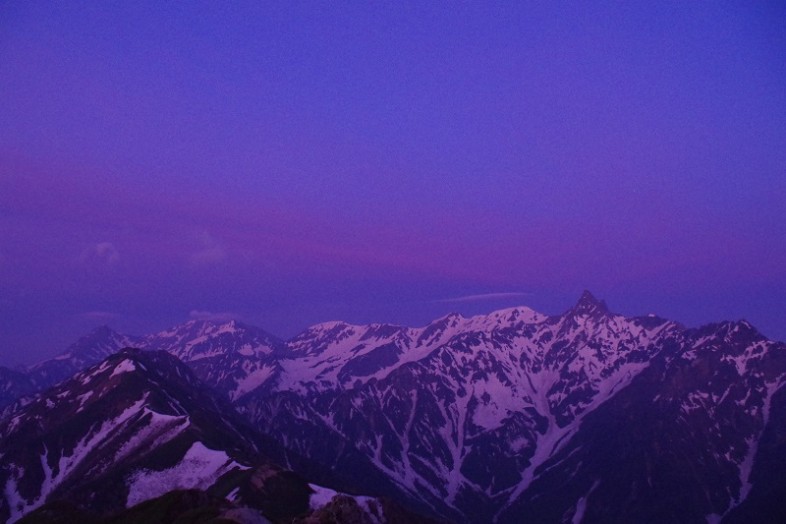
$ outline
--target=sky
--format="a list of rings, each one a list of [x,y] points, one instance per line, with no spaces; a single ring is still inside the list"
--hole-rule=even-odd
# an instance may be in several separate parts
[[[692,327],[715,321],[747,319],[768,337],[786,341],[786,2],[43,2],[0,3],[0,365],[24,365],[50,357],[93,328],[105,324],[128,334],[150,333],[195,318],[238,318],[286,339],[316,322],[341,319],[353,323],[384,322],[418,326],[451,312],[472,315],[523,304],[550,315],[568,310],[586,288],[622,315],[657,314]]]

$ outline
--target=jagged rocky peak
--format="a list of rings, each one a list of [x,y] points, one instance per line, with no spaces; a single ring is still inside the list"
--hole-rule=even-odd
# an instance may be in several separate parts
[[[362,329],[362,326],[355,326],[342,321],[325,321],[310,326],[295,336],[289,341],[294,341],[302,339],[324,338],[328,338],[348,332],[353,332],[358,329]]]
[[[148,349],[163,349],[171,352],[183,360],[189,360],[238,351],[245,347],[245,353],[258,352],[269,353],[282,344],[281,340],[259,328],[247,325],[235,320],[211,320],[195,319],[161,332],[145,337],[141,347]]]
[[[382,340],[391,338],[402,332],[406,331],[407,328],[394,324],[376,323],[368,325],[360,340]]]
[[[452,312],[432,322],[436,324],[443,326],[450,327],[454,327],[464,320],[465,320],[465,317],[459,313],[455,312]]]
[[[96,363],[126,346],[136,346],[142,339],[117,333],[105,324],[95,329],[69,346],[65,352],[52,359],[35,365],[29,368],[29,375],[38,390],[43,390],[68,378],[78,371]]]
[[[204,319],[202,320],[192,320],[190,322],[204,329],[213,330],[219,330],[224,332],[243,331],[257,329],[245,324],[237,319]]]
[[[313,325],[286,342],[287,351],[290,355],[305,356],[311,355],[312,356],[320,354],[330,346],[336,344],[356,335],[358,331],[365,327],[352,325],[342,321],[329,321]]]
[[[465,318],[461,313],[455,312],[451,312],[437,320],[443,320],[452,322],[455,321],[463,320]]]
[[[596,298],[590,291],[585,290],[576,304],[570,311],[574,316],[589,316],[593,317],[602,316],[606,316],[610,314],[610,312],[605,302]]]
[[[745,338],[751,341],[763,340],[766,338],[758,329],[745,319],[730,323],[729,331],[738,335],[738,337]]]
[[[110,355],[100,365],[96,365],[74,376],[83,386],[98,380],[104,380],[121,376],[120,380],[124,380],[127,374],[145,376],[146,378],[155,377],[171,382],[182,380],[182,377],[190,377],[190,371],[179,359],[164,351],[147,351],[132,347],[125,347]]]
[[[94,329],[89,333],[79,339],[69,347],[68,352],[81,352],[92,349],[94,345],[102,344],[123,338],[123,334],[122,336],[107,325],[102,325]]]
[[[708,344],[717,348],[729,351],[733,348],[737,351],[741,350],[747,346],[768,341],[759,331],[745,319],[739,321],[725,321],[718,323],[709,324],[699,327],[695,331],[702,345]]]
[[[334,320],[330,321],[321,322],[311,326],[305,330],[305,332],[322,333],[333,333],[340,332],[345,330],[359,327],[360,326],[355,326],[343,321]]]
[[[162,333],[183,334],[187,334],[193,336],[213,334],[219,332],[232,332],[241,327],[237,321],[233,320],[201,319],[192,319],[180,325],[175,326],[166,332]]]
[[[538,323],[547,319],[548,317],[526,306],[518,306],[516,307],[503,309],[495,311],[487,315],[481,315],[484,322],[494,326],[514,326],[523,323]]]

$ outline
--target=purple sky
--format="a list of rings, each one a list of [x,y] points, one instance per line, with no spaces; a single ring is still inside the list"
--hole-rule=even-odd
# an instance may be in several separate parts
[[[745,317],[769,337],[786,340],[786,6],[783,2],[477,3],[450,5],[439,2],[346,3],[288,2],[4,2],[0,7],[0,364],[28,363],[50,356],[93,327],[105,323],[122,332],[147,333],[195,317],[238,317],[285,338],[318,321],[385,322],[420,325],[454,310],[469,315],[518,304],[555,314],[570,307],[585,287],[624,315],[655,313],[691,325]]]

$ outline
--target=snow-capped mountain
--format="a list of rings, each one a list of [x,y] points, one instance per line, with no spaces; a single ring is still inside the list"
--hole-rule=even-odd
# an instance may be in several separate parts
[[[125,347],[136,347],[139,343],[139,338],[117,333],[107,326],[100,326],[74,343],[63,353],[53,359],[47,360],[28,369],[30,378],[38,390],[43,390],[72,377],[76,372],[81,371],[101,361]]]
[[[209,488],[222,477],[236,475],[247,469],[260,452],[253,432],[179,361],[166,353],[128,350],[115,355],[21,405],[6,416],[0,434],[0,451],[3,466],[0,470],[0,484],[5,495],[0,502],[0,519],[12,521],[50,500],[65,498],[101,511],[121,508],[158,496],[174,488]]]
[[[610,313],[604,305],[586,292],[576,306],[561,316],[549,317],[521,307],[470,318],[452,314],[420,329],[379,326],[360,327],[337,323],[317,325],[289,342],[291,359],[282,361],[283,374],[275,378],[275,388],[262,388],[239,402],[240,409],[268,434],[280,435],[286,445],[322,462],[341,461],[345,455],[361,454],[364,461],[392,478],[406,495],[426,503],[434,511],[454,519],[487,522],[512,499],[518,499],[535,477],[535,470],[576,434],[585,415],[626,387],[682,329],[676,324],[653,317],[627,319]],[[330,434],[350,447],[336,447],[342,455],[320,445]]]
[[[575,521],[590,522],[718,522],[749,511],[749,495],[755,491],[765,494],[774,488],[783,493],[784,481],[771,473],[760,476],[763,482],[757,482],[751,472],[767,463],[760,449],[765,433],[784,423],[772,417],[774,405],[782,409],[786,379],[786,345],[766,340],[745,321],[712,325],[696,330],[682,331],[651,358],[647,367],[625,388],[585,416],[578,433],[543,461],[531,482],[500,512],[498,522],[517,522],[523,510],[539,521],[558,521],[568,515]],[[754,519],[747,522],[779,522],[772,512],[781,505],[772,498],[760,501],[772,519]],[[784,451],[783,440],[775,446]]]
[[[416,510],[458,522],[520,522],[525,515],[539,522],[647,521],[670,522],[762,521],[779,508],[786,486],[779,475],[786,458],[786,344],[767,340],[745,321],[714,324],[694,330],[655,316],[628,318],[613,313],[586,291],[575,306],[560,315],[544,315],[522,306],[468,318],[453,313],[420,328],[376,324],[361,326],[338,322],[318,323],[285,343],[260,330],[235,322],[190,322],[162,333],[134,339],[138,348],[163,349],[183,360],[201,379],[224,395],[255,429],[265,435],[275,457],[307,477],[351,492],[361,485],[367,493],[391,497]]]
[[[471,318],[451,315],[420,329],[333,323],[315,326],[289,342],[291,360],[281,361],[283,371],[272,387],[258,389],[237,404],[257,426],[303,454],[347,471],[346,462],[374,467],[396,483],[404,495],[451,519],[475,522],[520,522],[523,515],[540,515],[535,521],[702,521],[731,517],[744,509],[747,495],[757,492],[751,471],[777,394],[786,379],[786,345],[763,339],[747,322],[727,323],[691,330],[657,317],[626,318],[612,314],[604,304],[586,292],[575,306],[560,316],[544,316],[523,307]],[[669,458],[663,452],[671,446],[683,454]],[[326,441],[343,444],[324,447]]]
[[[157,515],[165,505],[168,511],[193,512],[196,505],[230,522],[310,522],[311,516],[345,510],[370,522],[389,522],[388,515],[405,514],[414,523],[420,519],[392,504],[369,497],[358,497],[341,494],[308,482],[295,473],[275,465],[267,459],[281,449],[256,433],[235,411],[225,399],[198,379],[184,364],[166,352],[125,349],[44,393],[22,400],[6,412],[0,424],[0,522],[13,522],[34,511],[37,522],[46,522],[50,515],[65,511],[76,520],[94,520],[120,512],[127,521],[149,522],[148,514]],[[337,522],[362,522],[344,519]]]
[[[231,400],[236,400],[266,381],[268,377],[278,371],[278,357],[284,346],[281,340],[260,329],[232,320],[224,322],[194,320],[168,330],[145,337],[137,346],[146,349],[154,349],[167,351],[189,365],[198,377],[228,396]]]
[[[126,347],[167,351],[189,365],[197,376],[232,399],[237,399],[255,387],[277,370],[276,356],[283,346],[283,342],[262,330],[236,321],[219,322],[198,320],[193,320],[171,329],[145,336],[122,335],[105,326],[100,327],[76,342],[60,355],[30,368],[27,374],[37,390],[43,390],[64,380]]]

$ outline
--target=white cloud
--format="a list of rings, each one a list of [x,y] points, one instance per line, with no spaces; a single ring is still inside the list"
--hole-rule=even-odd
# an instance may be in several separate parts
[[[471,302],[491,300],[497,300],[523,297],[532,295],[532,293],[522,292],[499,292],[495,293],[490,293],[470,295],[438,300],[434,301],[440,303],[452,303]]]
[[[117,264],[120,259],[120,254],[118,249],[110,242],[100,242],[90,246],[84,250],[82,252],[79,258],[79,261],[86,264],[98,264],[111,266]]]
[[[196,252],[192,253],[189,259],[192,265],[199,266],[212,266],[224,261],[227,257],[227,253],[221,244],[207,231],[203,231],[197,238],[201,246]]]
[[[196,320],[203,320],[222,321],[233,320],[239,318],[239,315],[232,312],[213,312],[201,310],[191,310],[189,313],[189,318]]]

